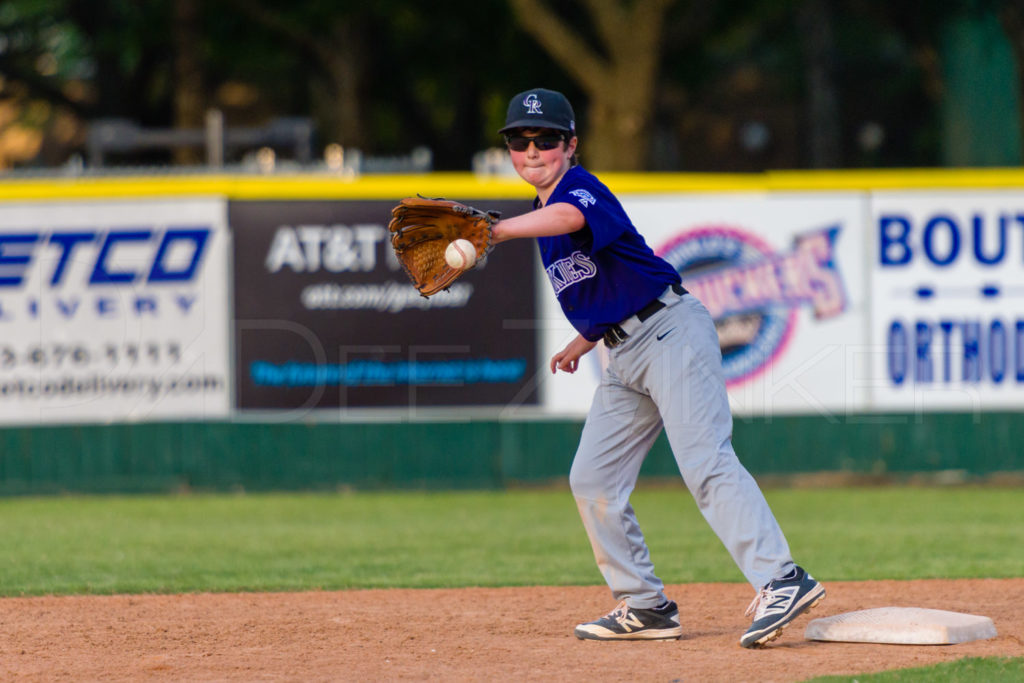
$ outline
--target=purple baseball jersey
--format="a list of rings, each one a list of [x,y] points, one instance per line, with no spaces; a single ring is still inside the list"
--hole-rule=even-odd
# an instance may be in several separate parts
[[[548,201],[548,205],[559,202],[573,205],[583,213],[586,223],[580,231],[563,235],[537,238],[542,261],[557,298],[567,318],[583,337],[591,341],[598,341],[608,328],[634,314],[662,293],[670,284],[682,282],[678,272],[668,263],[654,254],[632,223],[617,199],[603,183],[580,166],[574,166],[563,176]]]

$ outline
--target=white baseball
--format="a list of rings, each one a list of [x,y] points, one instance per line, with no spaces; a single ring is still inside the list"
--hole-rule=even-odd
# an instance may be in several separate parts
[[[449,266],[458,270],[463,270],[471,268],[475,263],[477,259],[476,249],[471,241],[464,239],[457,239],[448,245],[445,252],[445,259]]]

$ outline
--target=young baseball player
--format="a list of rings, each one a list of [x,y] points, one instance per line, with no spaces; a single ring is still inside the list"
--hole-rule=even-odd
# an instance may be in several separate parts
[[[664,427],[681,473],[700,510],[757,593],[748,611],[754,621],[739,643],[754,648],[778,637],[785,626],[824,598],[825,588],[792,561],[788,544],[756,482],[739,462],[731,444],[732,420],[726,393],[717,332],[705,307],[682,287],[678,272],[649,248],[609,189],[576,162],[577,139],[573,109],[562,93],[535,88],[512,97],[503,133],[516,172],[537,191],[533,212],[496,222],[493,239],[535,238],[548,275],[562,309],[579,334],[550,360],[550,371],[576,372],[580,358],[603,340],[610,357],[588,415],[570,473],[570,485],[601,572],[619,604],[610,614],[575,627],[577,638],[600,640],[680,638],[682,632],[677,605],[666,597],[629,499],[642,463],[659,433]]]

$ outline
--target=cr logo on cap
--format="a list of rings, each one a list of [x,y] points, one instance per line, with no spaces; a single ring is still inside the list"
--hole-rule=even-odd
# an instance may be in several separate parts
[[[526,108],[526,114],[542,114],[541,107],[542,104],[535,93],[531,93],[523,100],[523,104]]]

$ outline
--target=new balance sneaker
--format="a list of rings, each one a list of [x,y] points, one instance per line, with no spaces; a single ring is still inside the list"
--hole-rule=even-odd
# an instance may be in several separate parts
[[[607,640],[674,639],[680,638],[682,634],[676,602],[670,601],[660,608],[643,609],[630,607],[623,600],[612,612],[594,621],[577,625],[573,633],[580,639]]]
[[[785,627],[800,615],[807,612],[825,597],[825,588],[800,567],[795,567],[795,576],[772,580],[760,591],[746,611],[747,616],[753,613],[753,623],[740,640],[740,645],[747,648],[760,647],[779,637]]]

